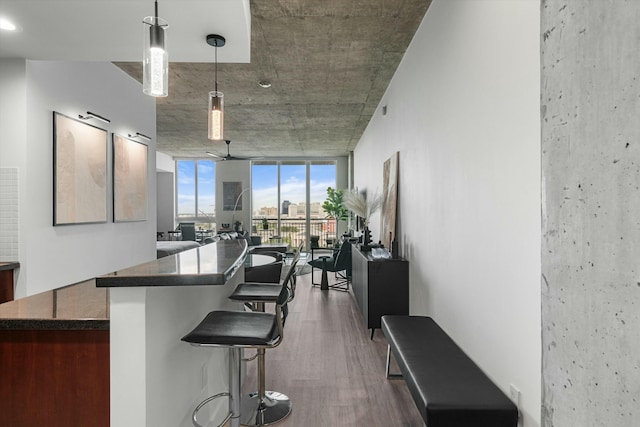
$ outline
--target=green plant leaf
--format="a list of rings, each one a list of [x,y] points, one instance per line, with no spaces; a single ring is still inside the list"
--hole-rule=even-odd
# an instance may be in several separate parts
[[[328,216],[328,217],[340,220],[347,220],[349,212],[343,205],[343,200],[344,194],[343,190],[338,190],[328,186],[327,191],[327,199],[323,202],[322,207]]]

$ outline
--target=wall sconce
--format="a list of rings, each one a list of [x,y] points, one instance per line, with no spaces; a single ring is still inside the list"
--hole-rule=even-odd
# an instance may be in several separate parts
[[[82,120],[95,119],[99,120],[105,123],[109,123],[112,121],[111,120],[104,117],[95,113],[93,113],[89,111],[87,111],[85,116],[84,116],[80,114],[79,113],[78,118]]]
[[[165,28],[168,28],[168,24],[165,20],[158,17],[158,5],[157,0],[155,0],[155,16],[149,16],[144,18],[143,22],[144,26],[143,57],[143,92],[148,95],[155,97],[166,97],[168,94],[168,53],[165,46],[166,42]]]
[[[128,136],[130,138],[141,138],[148,141],[151,141],[151,137],[148,136],[144,134],[137,132],[134,134],[129,133]]]
[[[223,93],[218,91],[217,82],[217,48],[225,45],[226,41],[224,37],[214,34],[206,35],[206,40],[208,44],[215,47],[214,91],[209,92],[208,115],[208,139],[218,141],[223,139],[224,102],[224,97]]]

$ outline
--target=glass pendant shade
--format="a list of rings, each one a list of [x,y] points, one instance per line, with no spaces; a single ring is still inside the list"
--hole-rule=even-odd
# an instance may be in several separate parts
[[[149,16],[143,19],[144,29],[143,73],[143,92],[148,95],[155,97],[166,97],[168,94],[168,53],[166,49],[166,34],[165,30],[168,26],[167,22],[163,19],[157,17]]]
[[[223,134],[224,96],[222,92],[217,91],[209,92],[208,124],[208,139],[213,140],[223,140]]]

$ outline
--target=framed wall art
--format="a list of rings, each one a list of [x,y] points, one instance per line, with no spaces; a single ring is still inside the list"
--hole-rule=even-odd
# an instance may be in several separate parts
[[[242,190],[242,182],[223,182],[223,211],[232,211],[237,210],[242,211],[242,196],[241,198]]]
[[[391,249],[391,244],[396,235],[397,191],[398,193],[398,174],[399,152],[395,152],[391,157],[384,162],[383,169],[383,190],[382,199],[381,222],[381,240],[386,247]]]
[[[114,222],[143,221],[147,219],[147,185],[148,149],[147,145],[113,133],[113,214]]]
[[[53,112],[53,138],[54,144],[53,187],[53,226],[77,224],[98,223],[107,222],[107,131],[66,116],[57,112]]]

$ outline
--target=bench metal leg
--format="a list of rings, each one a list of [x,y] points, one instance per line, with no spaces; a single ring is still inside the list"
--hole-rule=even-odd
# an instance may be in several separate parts
[[[390,374],[390,363],[391,353],[390,346],[388,343],[387,349],[386,366],[385,370],[385,374],[387,379],[401,379],[403,378],[402,374]]]

